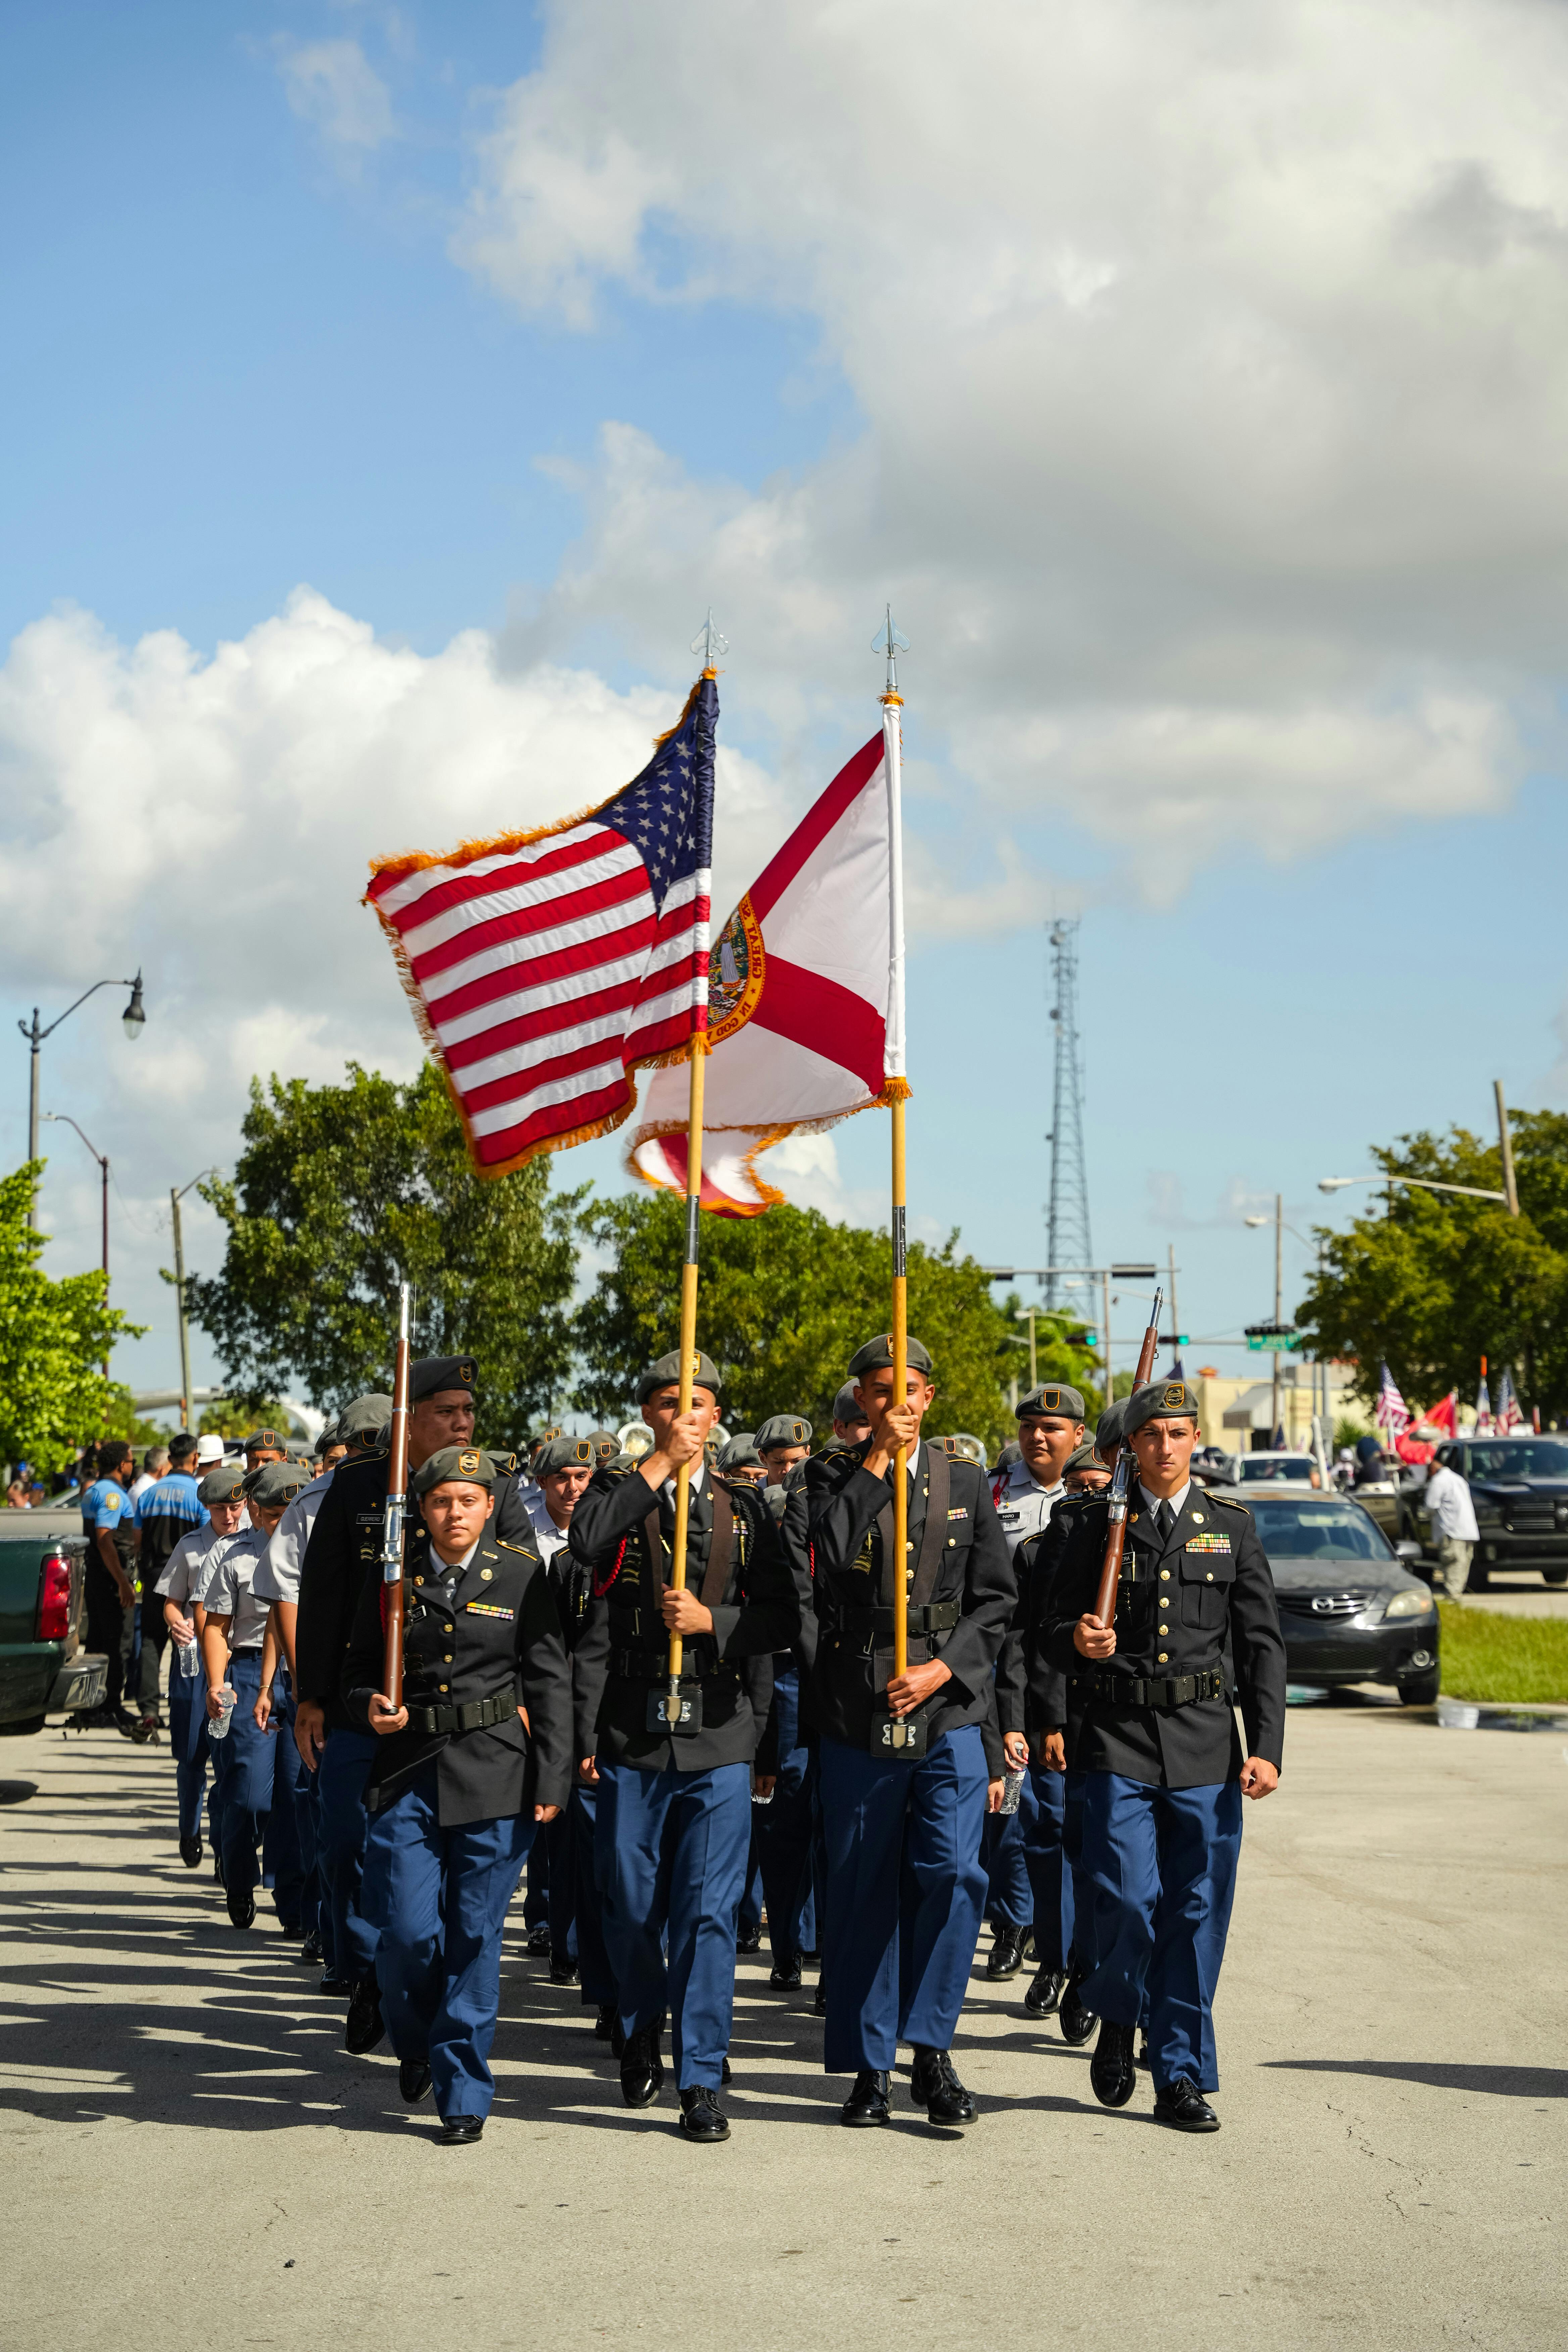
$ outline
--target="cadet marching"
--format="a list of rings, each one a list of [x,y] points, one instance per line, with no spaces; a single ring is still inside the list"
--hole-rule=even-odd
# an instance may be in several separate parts
[[[896,1396],[892,1335],[877,1334],[850,1359],[826,1439],[795,1412],[721,1442],[721,1374],[700,1353],[684,1413],[679,1356],[650,1363],[637,1390],[647,1450],[547,1431],[521,1456],[478,1439],[483,1400],[474,1357],[416,1360],[409,1382],[405,1665],[397,1705],[384,1687],[382,1537],[392,1398],[353,1399],[304,1465],[268,1429],[199,1479],[202,1523],[169,1540],[150,1612],[167,1644],[173,1830],[185,1866],[210,1865],[234,1931],[251,1930],[261,1897],[342,2010],[348,2053],[391,2048],[408,2104],[432,2103],[443,2147],[478,2143],[492,2103],[503,1928],[525,1872],[527,1948],[579,1993],[630,2108],[668,2102],[674,2127],[697,2145],[725,2141],[736,1955],[771,1939],[771,1989],[793,1996],[815,1962],[824,2061],[847,2127],[889,2124],[900,2048],[910,2052],[907,2097],[932,2127],[962,2130],[982,2116],[954,2053],[984,1925],[993,1985],[1034,1969],[1019,1998],[1026,2017],[1093,2047],[1089,2084],[1102,2105],[1125,2105],[1148,2070],[1156,2120],[1190,2134],[1219,2128],[1214,2009],[1239,1862],[1244,1802],[1270,1793],[1281,1769],[1286,1667],[1268,1566],[1246,1505],[1193,1483],[1197,1400],[1183,1380],[1148,1382],[1086,1431],[1082,1394],[1048,1382],[1020,1401],[1017,1442],[993,1473],[926,1429],[941,1370],[910,1337],[904,1396]],[[1114,1613],[1095,1613],[1110,1517],[1109,1470],[1125,1447],[1133,1465]],[[678,1477],[689,1480],[685,1584],[673,1577]],[[896,1559],[893,1480],[903,1450],[907,1557]],[[892,1671],[900,1594],[908,1658]]]

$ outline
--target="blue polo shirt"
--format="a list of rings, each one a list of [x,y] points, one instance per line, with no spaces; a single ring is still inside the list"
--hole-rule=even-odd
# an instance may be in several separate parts
[[[136,1557],[135,1507],[125,1489],[111,1478],[102,1477],[93,1482],[81,1497],[83,1528],[92,1548],[89,1559],[97,1558],[94,1539],[100,1528],[108,1529],[123,1563],[130,1569]]]
[[[142,1492],[134,1507],[139,1536],[139,1562],[144,1592],[153,1590],[178,1543],[192,1530],[206,1523],[209,1515],[200,1500],[196,1479],[183,1472],[170,1472]]]

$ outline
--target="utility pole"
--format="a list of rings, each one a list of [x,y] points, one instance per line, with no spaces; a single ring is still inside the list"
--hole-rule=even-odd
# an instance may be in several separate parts
[[[1282,1321],[1282,1244],[1283,1228],[1282,1192],[1277,1192],[1275,1224],[1275,1286],[1274,1321],[1277,1332]],[[1272,1424],[1269,1442],[1271,1446],[1276,1443],[1279,1430],[1279,1349],[1277,1345],[1272,1350]]]
[[[1108,1409],[1113,1399],[1113,1390],[1110,1318],[1110,1271],[1106,1268],[1101,1274],[1102,1294],[1102,1351],[1105,1374],[1105,1402]]]
[[[216,1171],[204,1170],[184,1188],[171,1188],[172,1220],[175,1264],[174,1272],[181,1370],[182,1404],[182,1427],[189,1429],[192,1402],[192,1393],[185,1296],[185,1282],[180,1202],[184,1194]]]
[[[1494,1086],[1499,1130],[1503,1187],[1509,1213],[1518,1218],[1520,1211],[1509,1120],[1501,1082],[1496,1079]]]
[[[1173,1377],[1179,1356],[1181,1326],[1177,1304],[1176,1276],[1173,1244],[1168,1245],[1168,1277],[1171,1304],[1171,1329],[1173,1344],[1172,1361]]]
[[[100,1166],[101,1194],[101,1263],[105,1282],[105,1303],[108,1304],[110,1266],[109,1231],[109,1195],[110,1162],[107,1155],[98,1153],[76,1120],[68,1115],[41,1114],[44,1119],[52,1123],[70,1124]],[[106,1385],[110,1376],[110,1360],[107,1354],[101,1365]],[[107,1415],[107,1395],[104,1411]]]
[[[104,986],[127,986],[132,992],[121,1018],[124,1034],[129,1043],[136,1043],[145,1024],[142,981],[140,970],[133,981],[104,980],[93,984],[47,1027],[41,1027],[38,1007],[34,1006],[31,1025],[18,1020],[17,1028],[30,1046],[28,1160],[36,1162],[38,1158],[40,1045],[89,996]],[[28,1229],[37,1230],[37,1187],[28,1208]]]

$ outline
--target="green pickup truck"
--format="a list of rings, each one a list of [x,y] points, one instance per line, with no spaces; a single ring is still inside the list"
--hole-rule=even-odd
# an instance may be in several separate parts
[[[79,1511],[56,1507],[33,1510],[0,1509],[0,1737],[27,1735],[43,1728],[48,1714],[74,1713],[100,1705],[106,1694],[108,1658],[83,1651],[81,1638],[86,1544]]]

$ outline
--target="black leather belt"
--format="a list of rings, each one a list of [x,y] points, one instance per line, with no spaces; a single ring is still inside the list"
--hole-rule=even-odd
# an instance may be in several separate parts
[[[1149,1679],[1100,1674],[1092,1678],[1092,1696],[1126,1706],[1172,1709],[1204,1701],[1225,1697],[1225,1680],[1222,1672],[1210,1671],[1184,1676]]]
[[[619,1677],[641,1680],[668,1681],[669,1670],[668,1650],[616,1649],[611,1653],[610,1672]],[[691,1654],[692,1637],[684,1637],[681,1674],[682,1681],[723,1678],[738,1679],[737,1670],[731,1665],[719,1664],[706,1668],[692,1662]]]
[[[894,1630],[894,1612],[889,1607],[838,1606],[825,1612],[834,1629],[858,1638],[891,1640]],[[906,1629],[910,1634],[921,1636],[954,1628],[962,1616],[962,1601],[954,1601],[940,1603],[910,1606],[906,1612]]]
[[[518,1701],[515,1687],[509,1686],[480,1700],[454,1705],[433,1706],[409,1706],[410,1726],[431,1735],[471,1731],[492,1727],[516,1713]]]

